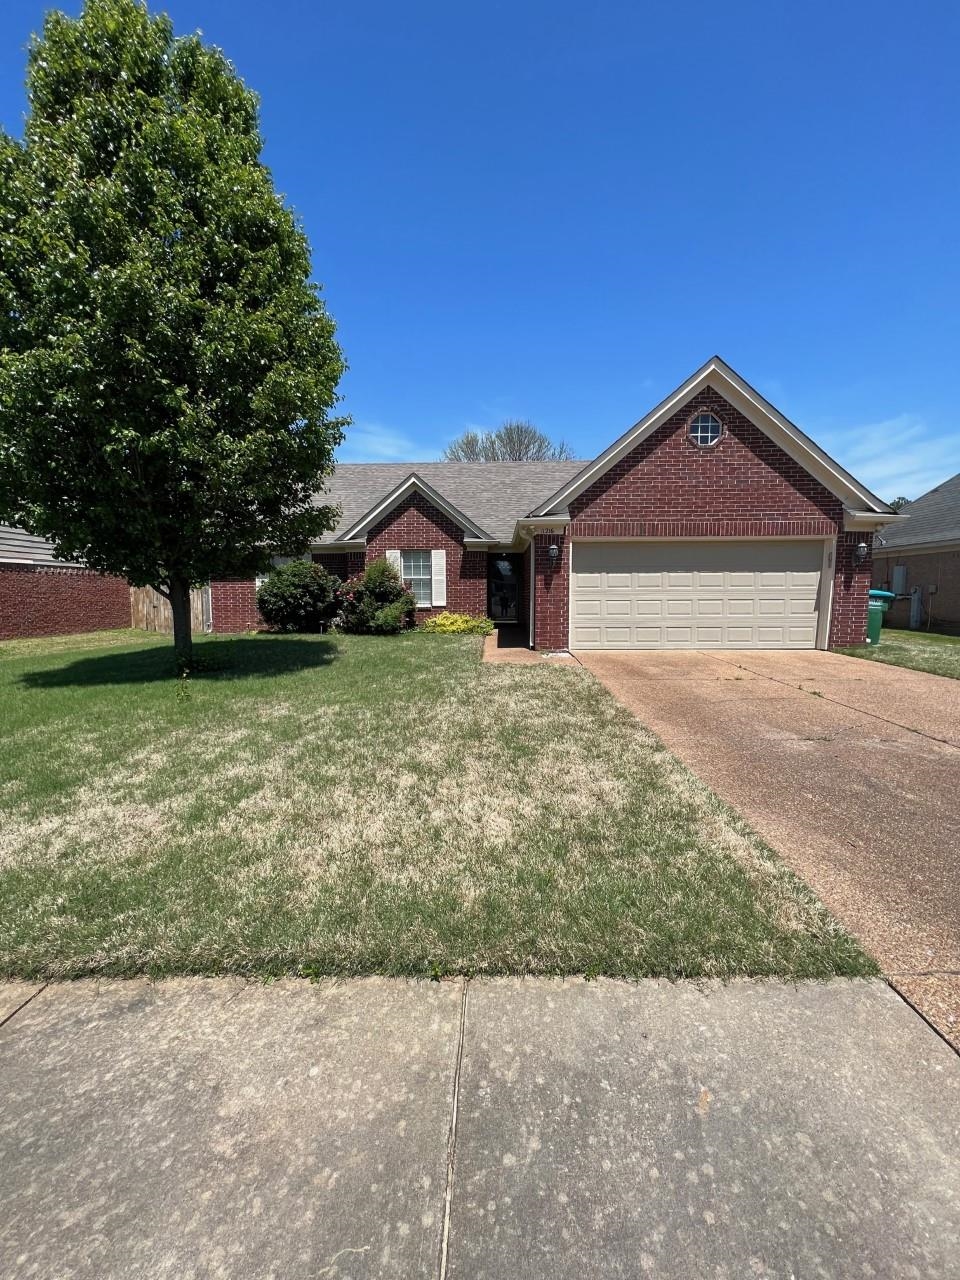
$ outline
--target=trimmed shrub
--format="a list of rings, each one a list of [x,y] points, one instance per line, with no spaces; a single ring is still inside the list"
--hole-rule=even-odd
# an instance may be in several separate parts
[[[422,625],[423,632],[442,634],[459,634],[490,635],[494,630],[494,622],[487,617],[444,611],[426,619]]]
[[[355,634],[394,634],[412,626],[415,607],[414,597],[404,586],[398,573],[384,557],[370,562],[362,574],[343,585],[339,625],[343,631]]]
[[[257,591],[257,605],[263,617],[271,628],[277,631],[315,633],[325,630],[342,608],[340,580],[319,565],[300,560],[296,560],[273,569],[266,582]]]

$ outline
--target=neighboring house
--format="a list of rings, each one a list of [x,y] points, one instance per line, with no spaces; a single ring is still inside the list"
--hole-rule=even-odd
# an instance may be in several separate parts
[[[874,548],[873,585],[896,593],[897,597],[886,617],[889,626],[945,626],[951,629],[960,627],[960,477],[959,473],[901,509],[903,521],[882,532]]]
[[[755,648],[823,648],[864,642],[873,534],[900,518],[826,454],[718,357],[713,359],[590,463],[504,463],[342,464],[319,501],[340,504],[339,525],[312,548],[313,558],[344,578],[357,573],[372,557],[385,556],[396,564],[417,598],[418,616],[444,608],[492,616],[499,624],[516,626],[531,645],[540,649]],[[253,582],[211,583],[212,626],[215,631],[240,631],[259,624]]]
[[[131,619],[129,587],[121,578],[103,576],[81,565],[56,560],[51,543],[15,527],[0,524],[0,639],[46,636],[129,627]]]

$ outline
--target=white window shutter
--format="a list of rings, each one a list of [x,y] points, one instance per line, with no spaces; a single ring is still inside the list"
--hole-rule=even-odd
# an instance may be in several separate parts
[[[446,552],[442,549],[431,551],[432,601],[433,606],[446,606]]]
[[[402,581],[403,576],[402,572],[401,553],[399,549],[397,550],[386,550],[386,558],[388,562],[396,571]]]

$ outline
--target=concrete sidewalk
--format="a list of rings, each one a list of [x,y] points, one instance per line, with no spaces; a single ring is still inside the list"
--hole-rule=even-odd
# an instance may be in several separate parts
[[[688,984],[513,980],[424,984],[383,981],[259,984],[201,979],[0,987],[0,1171],[0,1275],[40,1280],[146,1278],[458,1277],[462,1280],[583,1280],[600,1277],[955,1277],[960,1244],[960,1059],[882,982]]]

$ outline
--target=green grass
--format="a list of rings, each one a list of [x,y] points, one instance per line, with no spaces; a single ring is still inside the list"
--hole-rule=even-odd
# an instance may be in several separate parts
[[[841,653],[914,670],[960,679],[960,636],[955,636],[918,631],[883,628],[881,635],[881,643],[875,647],[859,647],[839,650]]]
[[[239,637],[202,639],[203,672],[186,682],[173,679],[170,646],[154,637],[120,634],[0,645],[0,974],[36,977],[147,973],[346,974],[558,973],[816,977],[874,972],[873,964],[812,895],[754,836],[580,667],[483,665],[479,639],[413,634],[396,638]]]

